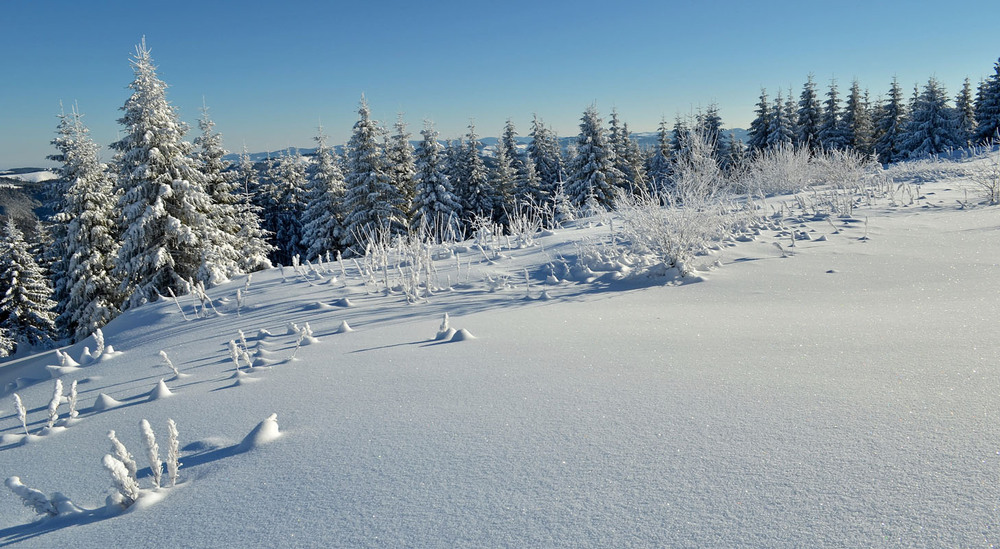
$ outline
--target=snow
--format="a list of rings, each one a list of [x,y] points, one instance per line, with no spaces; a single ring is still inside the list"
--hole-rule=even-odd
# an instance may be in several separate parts
[[[962,207],[965,181],[953,178],[922,184],[914,204],[859,204],[852,220],[791,217],[747,242],[731,242],[694,261],[699,282],[651,276],[617,278],[591,264],[566,281],[562,264],[609,239],[610,227],[581,220],[523,249],[435,261],[441,287],[423,301],[410,304],[402,294],[372,289],[350,261],[340,284],[316,284],[272,270],[256,273],[239,316],[234,296],[243,279],[209,290],[222,316],[196,314],[189,300],[181,299],[188,321],[168,299],[129,311],[103,329],[120,356],[64,372],[64,385],[77,378],[81,402],[96,402],[57,435],[41,435],[54,385],[48,365],[65,365],[52,351],[0,364],[0,473],[47,495],[65,493],[77,512],[39,520],[11,491],[0,492],[0,545],[102,547],[110,545],[340,547],[410,546],[615,547],[979,546],[999,543],[1000,349],[996,342],[1000,219],[996,207]],[[167,418],[177,421],[181,451],[178,487],[153,490],[138,425],[145,418],[165,437]],[[124,513],[104,503],[113,490],[102,461],[112,428],[139,461],[140,501]],[[244,332],[258,364],[234,382],[228,342]],[[161,349],[186,377],[171,381],[171,398],[148,399],[164,372]],[[299,348],[287,324],[309,325],[318,342]],[[29,443],[12,408],[15,389],[28,410]],[[525,300],[524,269],[533,281],[549,298]],[[460,344],[447,343],[463,330],[477,338]],[[789,248],[791,231],[810,235]],[[85,341],[63,351],[80,358]],[[359,330],[334,337],[348,323]],[[458,331],[438,342],[437,331]]]
[[[39,183],[51,180],[58,179],[59,175],[53,171],[49,170],[41,170],[37,171],[19,173],[11,172],[0,172],[0,177],[32,183]]]

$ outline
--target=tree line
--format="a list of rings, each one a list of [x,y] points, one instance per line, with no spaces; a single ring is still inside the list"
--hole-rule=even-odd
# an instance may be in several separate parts
[[[593,104],[583,112],[578,137],[563,148],[556,134],[535,115],[526,148],[519,147],[517,130],[508,119],[492,154],[487,154],[473,124],[462,138],[441,142],[432,122],[426,121],[415,146],[401,116],[390,131],[373,119],[363,96],[349,141],[338,155],[319,127],[316,152],[307,157],[294,150],[255,164],[245,149],[232,164],[206,107],[198,123],[200,134],[191,143],[183,139],[188,130],[167,99],[144,39],[131,60],[134,76],[120,122],[123,128],[112,162],[104,163],[76,107],[60,115],[51,158],[62,165],[49,197],[55,215],[31,244],[9,218],[0,237],[0,358],[21,347],[46,347],[61,339],[81,340],[128,308],[274,265],[331,254],[363,254],[370,239],[412,234],[431,240],[459,239],[485,222],[503,225],[528,211],[550,225],[611,208],[616,193],[662,193],[671,191],[677,167],[695,157],[723,173],[739,170],[752,158],[774,148],[851,149],[892,162],[993,140],[1000,126],[1000,60],[993,75],[981,83],[974,99],[968,79],[952,107],[942,86],[933,78],[906,103],[895,79],[886,100],[874,106],[855,81],[842,110],[835,81],[821,104],[811,75],[797,102],[779,93],[772,103],[763,89],[747,144],[726,132],[715,104],[689,118],[659,124],[655,146],[643,150],[613,110],[607,129]]]

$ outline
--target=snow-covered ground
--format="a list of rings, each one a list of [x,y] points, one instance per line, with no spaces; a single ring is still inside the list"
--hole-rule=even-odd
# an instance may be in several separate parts
[[[28,410],[28,429],[35,434],[45,427],[54,381],[45,379],[61,360],[52,352],[0,365],[0,474],[46,493],[64,493],[81,511],[39,520],[10,490],[0,492],[0,545],[98,547],[112,546],[429,547],[975,547],[1000,543],[1000,345],[997,338],[1000,315],[1000,211],[992,206],[963,207],[966,182],[953,178],[923,183],[913,199],[862,204],[851,219],[810,220],[793,211],[778,228],[697,258],[697,279],[621,279],[612,272],[570,277],[559,265],[610,239],[611,226],[583,222],[537,239],[537,246],[505,250],[500,258],[473,248],[436,260],[438,293],[415,305],[362,279],[353,261],[324,263],[322,281],[275,270],[253,274],[245,304],[236,312],[243,279],[208,291],[218,311],[199,318],[190,297],[180,298],[186,320],[170,300],[125,313],[103,331],[119,354],[61,374],[64,386],[78,380],[80,417],[26,442],[11,398],[16,389]],[[137,459],[143,498],[125,514],[105,505],[112,479],[101,464],[112,428]],[[166,455],[167,418],[177,421],[182,449],[179,486],[153,492],[138,424],[148,418]],[[236,379],[228,345],[240,329],[260,366]],[[245,435],[274,412],[282,435],[266,444],[240,445]],[[462,341],[434,340],[446,312],[451,328],[476,336]],[[287,323],[310,326],[316,340],[298,349]],[[161,349],[185,376],[176,379],[159,354]],[[66,350],[79,361],[92,338]],[[791,228],[808,236],[789,249]],[[162,378],[173,395],[155,391]]]

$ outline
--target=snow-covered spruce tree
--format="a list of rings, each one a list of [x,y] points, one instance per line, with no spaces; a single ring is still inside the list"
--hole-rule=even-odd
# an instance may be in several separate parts
[[[296,150],[288,150],[280,158],[276,166],[274,183],[275,216],[274,221],[275,241],[278,249],[276,255],[278,262],[288,266],[295,255],[305,255],[306,247],[303,243],[303,217],[307,204],[307,177],[308,161]]]
[[[506,214],[515,210],[518,200],[515,194],[515,189],[517,177],[517,172],[512,159],[512,154],[516,154],[516,151],[511,151],[508,147],[508,143],[503,139],[499,139],[497,143],[493,166],[491,172],[491,185],[495,190],[494,218],[503,224],[507,224]]]
[[[398,193],[402,197],[401,210],[405,213],[410,212],[413,199],[416,192],[414,178],[415,172],[414,148],[410,143],[411,134],[407,130],[407,126],[403,119],[402,113],[400,113],[394,126],[395,131],[388,139],[386,145],[386,156],[391,184],[396,188]]]
[[[704,113],[697,116],[698,125],[701,131],[706,137],[709,143],[713,144],[713,154],[720,166],[725,168],[729,162],[731,142],[728,135],[724,131],[723,121],[719,113],[718,104],[710,103]],[[786,114],[791,122],[795,121],[794,112],[786,104],[785,108]]]
[[[866,92],[862,94],[859,82],[855,79],[852,84],[845,106],[843,118],[843,126],[848,137],[848,146],[865,155],[869,155],[872,151],[872,140],[873,126]]]
[[[794,126],[790,114],[786,108],[786,104],[784,98],[780,89],[779,89],[772,109],[772,113],[768,130],[767,147],[772,148],[791,147],[794,140]],[[706,139],[711,136],[703,135]]]
[[[448,176],[446,175],[441,154],[442,147],[437,140],[438,134],[430,121],[425,121],[425,128],[420,132],[424,139],[418,144],[415,153],[415,167],[416,195],[414,199],[411,221],[411,230],[416,231],[423,227],[430,230],[430,234],[439,239],[444,237],[451,231],[457,230],[457,224],[461,217],[461,206],[453,191]]]
[[[35,347],[50,348],[56,336],[55,315],[53,311],[55,304],[51,299],[52,291],[47,277],[43,274],[33,256],[28,253],[28,245],[13,219],[8,216],[0,239],[0,326],[16,344],[15,351]]]
[[[204,187],[211,200],[212,206],[212,218],[219,231],[214,232],[217,241],[212,242],[207,252],[210,256],[203,264],[204,272],[200,273],[199,278],[213,284],[221,283],[233,275],[242,274],[241,247],[238,238],[243,222],[240,216],[237,173],[231,169],[231,163],[224,158],[229,152],[222,147],[222,135],[214,130],[215,124],[209,116],[208,106],[203,105],[198,125],[202,133],[193,142],[200,150],[194,155],[199,167],[205,178]]]
[[[303,242],[307,247],[306,257],[318,257],[323,253],[338,250],[343,234],[343,213],[341,207],[343,201],[345,189],[344,177],[339,167],[335,152],[328,146],[321,126],[318,135],[313,139],[318,143],[314,161],[307,171],[308,187],[306,198],[307,202],[303,219]]]
[[[822,126],[822,107],[818,97],[813,74],[809,74],[800,96],[798,104],[795,144],[799,147],[807,147],[815,154],[821,147],[821,141],[819,137],[819,133]]]
[[[55,311],[58,317],[62,316],[68,292],[65,276],[66,268],[66,241],[65,220],[59,220],[57,215],[65,209],[64,199],[67,191],[75,176],[71,171],[72,162],[70,158],[71,152],[76,145],[76,135],[79,118],[75,108],[67,115],[60,102],[59,122],[56,131],[57,135],[50,143],[57,149],[57,153],[47,156],[47,159],[62,164],[58,170],[59,177],[50,181],[45,190],[45,198],[52,211],[56,212],[51,233],[53,244],[44,251],[45,259],[50,265],[49,271],[53,289],[53,300],[57,303]],[[68,333],[65,326],[57,322],[60,333]]]
[[[262,228],[260,214],[261,208],[255,204],[253,198],[260,186],[259,175],[247,151],[245,145],[236,167],[236,177],[234,181],[239,199],[236,205],[238,218],[241,220],[240,229],[236,236],[236,240],[239,245],[240,265],[243,271],[250,272],[271,268],[272,264],[267,256],[276,249],[268,242],[270,234]]]
[[[402,198],[397,188],[393,186],[384,155],[378,141],[381,131],[377,122],[371,119],[367,101],[362,97],[359,109],[359,120],[355,123],[349,143],[346,161],[344,210],[345,214],[345,230],[342,241],[343,247],[358,253],[364,253],[365,240],[380,230],[387,230],[392,234],[403,234],[406,230]]]
[[[637,142],[631,136],[627,123],[623,123],[617,120],[617,112],[613,110],[611,129],[609,133],[609,140],[615,154],[615,167],[623,176],[618,186],[637,192],[646,188],[646,179],[645,160]]]
[[[496,190],[491,183],[489,175],[481,154],[482,145],[476,132],[474,124],[470,123],[462,148],[459,152],[457,174],[459,178],[455,184],[455,192],[462,204],[466,220],[470,221],[477,216],[489,218],[493,216],[497,201]]]
[[[528,160],[534,164],[535,171],[540,181],[539,191],[547,197],[554,197],[555,190],[565,179],[561,151],[558,138],[551,130],[544,125],[537,115],[534,115],[530,135],[532,139],[527,148]]]
[[[880,108],[878,117],[875,121],[875,140],[874,147],[880,162],[887,164],[901,160],[906,156],[903,147],[903,136],[905,132],[905,106],[903,102],[902,90],[896,78],[894,78],[884,105]]]
[[[671,162],[671,156],[670,135],[665,117],[661,119],[657,134],[657,142],[653,154],[650,158],[646,168],[649,180],[649,191],[656,192],[664,190],[668,185],[670,176]]]
[[[969,147],[976,144],[974,138],[976,131],[975,107],[970,78],[965,78],[962,89],[956,97],[955,103],[956,121],[956,139],[960,146],[965,147]]]
[[[838,87],[834,78],[826,95],[827,99],[824,103],[822,121],[819,136],[822,147],[827,150],[843,150],[849,145],[849,138],[842,117]]]
[[[615,154],[607,139],[595,105],[590,105],[585,110],[581,118],[580,133],[576,141],[577,153],[570,167],[570,177],[566,185],[566,192],[573,204],[578,207],[589,204],[599,206],[606,209],[611,207],[614,199],[615,188],[623,178],[623,174],[615,168]]]
[[[987,78],[979,88],[975,109],[976,128],[975,139],[976,143],[991,143],[1000,139],[1000,59],[994,65],[994,73]]]
[[[709,137],[695,124],[688,131],[688,135],[683,139],[687,147],[684,154],[674,156],[673,177],[673,186],[670,191],[674,203],[696,203],[716,196],[724,189],[725,179],[718,162],[715,158],[713,145],[709,141]]]
[[[0,358],[4,358],[13,354],[15,349],[15,341],[9,336],[6,328],[0,326]]]
[[[118,247],[118,227],[115,222],[118,197],[115,192],[113,177],[107,166],[99,160],[99,146],[91,140],[79,114],[74,110],[74,130],[73,145],[65,151],[62,172],[73,180],[63,200],[63,210],[56,214],[55,221],[63,227],[64,242],[58,247],[64,250],[63,269],[61,285],[64,289],[63,301],[57,322],[74,341],[82,340],[117,316],[121,299],[119,291],[121,281],[112,274]]]
[[[751,152],[763,150],[767,148],[769,139],[772,115],[772,106],[768,99],[767,90],[761,87],[761,92],[757,106],[755,110],[756,114],[755,118],[751,123],[749,130],[749,139],[747,144]]]
[[[215,221],[213,204],[205,189],[205,178],[191,156],[193,146],[182,139],[188,127],[181,122],[165,95],[166,86],[157,76],[151,55],[143,38],[132,61],[135,78],[129,86],[133,92],[122,108],[124,115],[118,121],[123,127],[123,137],[111,146],[118,151],[115,161],[119,170],[118,187],[122,193],[118,206],[122,219],[123,232],[115,266],[115,276],[122,280],[121,291],[126,297],[125,307],[136,306],[168,292],[183,293],[187,291],[189,279],[201,279],[201,275],[226,266],[213,264],[212,245],[222,240]]]
[[[909,158],[919,158],[940,153],[959,146],[955,132],[955,111],[948,105],[949,99],[944,88],[935,78],[931,76],[915,104],[908,121],[902,147]]]

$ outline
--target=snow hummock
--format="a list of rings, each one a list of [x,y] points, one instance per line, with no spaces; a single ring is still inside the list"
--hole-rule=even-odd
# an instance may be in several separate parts
[[[103,411],[118,407],[123,403],[104,393],[100,393],[96,398],[93,406],[93,410],[98,411]]]
[[[280,437],[281,433],[279,431],[276,412],[272,414],[258,424],[242,441],[238,447],[243,451],[248,451],[273,441]]]
[[[173,396],[173,394],[166,384],[164,379],[160,379],[157,384],[155,388],[151,391],[148,396],[148,400],[152,401],[161,399]]]

